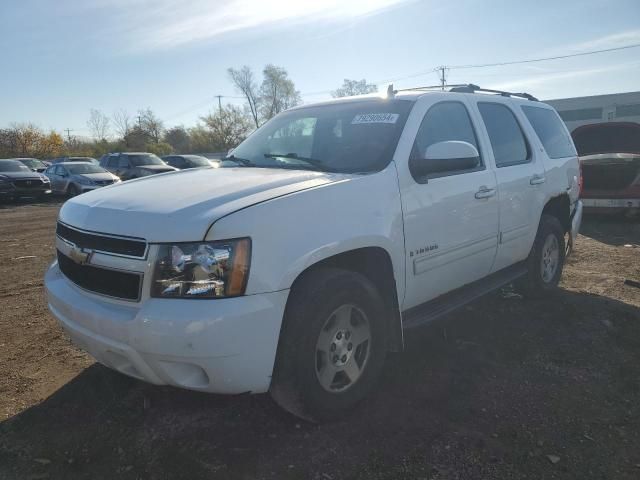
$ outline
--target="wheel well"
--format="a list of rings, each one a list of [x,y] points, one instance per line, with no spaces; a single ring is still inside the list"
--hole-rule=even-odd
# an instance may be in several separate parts
[[[570,208],[569,196],[564,194],[553,198],[548,201],[543,210],[542,214],[546,214],[554,216],[559,220],[564,229],[565,233],[571,230]]]
[[[390,351],[401,351],[403,347],[402,325],[400,317],[396,284],[391,259],[387,251],[379,247],[366,247],[341,253],[318,262],[305,269],[296,279],[291,288],[293,289],[303,276],[319,268],[326,267],[334,267],[356,272],[365,276],[375,285],[383,299],[388,311],[388,323],[389,347]]]

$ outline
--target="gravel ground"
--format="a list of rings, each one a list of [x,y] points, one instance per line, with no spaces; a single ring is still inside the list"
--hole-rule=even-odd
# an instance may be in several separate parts
[[[54,256],[53,235],[59,204],[0,205],[0,479],[114,478],[133,479],[404,479],[640,479],[640,289],[623,284],[625,279],[640,280],[640,226],[639,222],[588,218],[564,274],[560,290],[545,300],[528,301],[506,290],[481,299],[446,319],[408,334],[406,352],[390,356],[378,389],[359,409],[336,423],[320,425],[307,424],[281,411],[267,395],[223,397],[148,385],[108,370],[72,346],[47,311],[42,284],[43,272]]]

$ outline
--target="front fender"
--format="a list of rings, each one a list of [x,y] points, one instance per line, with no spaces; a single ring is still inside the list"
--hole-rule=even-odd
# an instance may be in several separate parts
[[[359,248],[376,247],[384,249],[391,258],[399,299],[403,298],[405,285],[403,220],[395,165],[392,161],[387,168],[377,173],[351,176],[344,180],[276,198],[235,212],[216,221],[208,233],[207,240],[247,237],[252,238],[252,259],[246,294],[255,294],[288,289],[299,275],[310,266],[335,255]]]

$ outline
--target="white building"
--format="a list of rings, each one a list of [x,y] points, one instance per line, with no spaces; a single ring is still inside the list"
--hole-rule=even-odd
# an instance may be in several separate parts
[[[633,122],[640,123],[640,91],[634,92],[591,96],[549,100],[544,100],[558,111],[571,133],[577,127],[587,124],[606,122]]]

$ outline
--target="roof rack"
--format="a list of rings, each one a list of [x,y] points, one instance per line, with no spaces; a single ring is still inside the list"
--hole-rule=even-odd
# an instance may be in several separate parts
[[[524,92],[520,93],[510,92],[498,90],[482,88],[476,85],[472,84],[468,84],[466,85],[457,85],[450,89],[449,92],[468,93],[473,93],[480,92],[493,93],[508,97],[518,97],[526,99],[532,101],[539,101],[536,97]]]
[[[526,99],[532,101],[538,101],[537,98],[527,93],[519,93],[483,88],[473,84],[455,84],[453,85],[446,85],[444,88],[449,88],[448,92],[461,93],[471,93],[482,92],[498,94],[507,97],[517,97]],[[416,87],[401,89],[393,89],[393,85],[390,84],[387,91],[388,96],[392,96],[398,92],[405,91],[413,91],[443,89],[442,85],[437,85]]]

